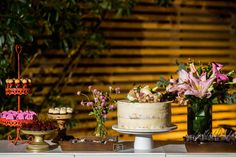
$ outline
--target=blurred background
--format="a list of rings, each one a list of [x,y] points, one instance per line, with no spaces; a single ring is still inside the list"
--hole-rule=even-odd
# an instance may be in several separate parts
[[[38,112],[41,119],[46,119],[49,107],[60,106],[71,106],[75,110],[73,119],[68,124],[68,133],[76,137],[92,135],[96,124],[95,119],[88,115],[89,109],[80,105],[81,98],[76,95],[78,90],[86,92],[89,85],[101,90],[108,90],[109,85],[121,88],[121,94],[115,99],[124,99],[134,84],[147,84],[153,87],[161,77],[169,79],[171,75],[176,78],[177,62],[187,62],[189,58],[196,62],[207,64],[211,62],[218,62],[224,64],[224,71],[236,70],[236,2],[219,0],[137,0],[86,0],[82,1],[70,0],[63,0],[59,2],[55,0],[33,0],[29,1],[21,0],[0,1],[1,10],[0,21],[0,86],[0,104],[1,110],[17,109],[16,98],[5,96],[5,79],[17,77],[16,59],[14,49],[14,45],[18,43],[23,46],[22,63],[22,77],[31,78],[33,85],[33,93],[29,96],[22,96],[23,105],[22,109],[30,109]],[[178,126],[177,130],[169,133],[154,135],[154,139],[163,140],[181,140],[186,134],[186,106],[172,104],[172,122]],[[213,132],[218,130],[220,124],[236,126],[236,104],[219,104],[213,106]],[[117,135],[123,140],[132,140],[133,136],[118,133],[112,130],[111,126],[117,123],[116,116],[116,111],[109,113],[106,124],[110,135]],[[1,139],[7,138],[6,133],[13,130],[9,128],[0,127]]]

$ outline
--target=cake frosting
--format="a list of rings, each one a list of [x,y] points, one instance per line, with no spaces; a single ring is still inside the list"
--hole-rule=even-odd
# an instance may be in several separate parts
[[[128,100],[122,100],[117,102],[118,126],[119,128],[132,129],[162,129],[170,126],[171,124],[171,103],[169,102],[146,103],[133,102],[129,102]]]
[[[171,102],[169,101],[161,102],[161,95],[160,93],[152,92],[146,85],[145,87],[137,90],[136,89],[132,89],[127,96],[128,100],[121,100],[117,102],[117,112],[118,124],[118,128],[131,129],[163,129],[171,126]]]

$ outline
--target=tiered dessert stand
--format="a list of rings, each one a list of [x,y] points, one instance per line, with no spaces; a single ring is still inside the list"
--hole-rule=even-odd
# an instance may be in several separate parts
[[[56,137],[51,141],[54,143],[58,143],[60,141],[65,141],[70,139],[71,137],[71,139],[74,138],[67,135],[66,134],[66,129],[65,122],[70,119],[72,118],[72,114],[66,113],[68,114],[48,114],[48,118],[54,120],[56,120],[58,125],[58,133]]]
[[[9,120],[1,118],[0,120],[1,124],[5,126],[16,127],[16,137],[12,137],[11,135],[8,136],[8,140],[14,144],[17,144],[18,141],[22,142],[20,143],[25,143],[29,141],[23,141],[20,135],[20,131],[22,124],[27,123],[31,123],[34,121],[32,120]],[[17,95],[18,99],[18,112],[20,112],[21,107],[21,103],[20,99],[21,95],[26,95],[31,94],[31,85],[27,86],[19,86],[21,87],[12,86],[12,84],[9,85],[8,84],[5,90],[6,95],[10,96],[11,95]],[[15,48],[16,54],[17,52],[18,62],[18,80],[20,80],[21,79],[20,74],[20,55],[22,51],[22,47],[20,45],[16,45]]]
[[[118,132],[126,134],[130,134],[135,135],[134,148],[134,150],[140,150],[149,151],[153,149],[153,140],[152,135],[154,134],[158,134],[172,131],[173,130],[177,129],[177,126],[175,125],[173,125],[169,127],[162,129],[130,129],[118,128],[118,125],[114,125],[113,124],[112,129],[117,131]]]

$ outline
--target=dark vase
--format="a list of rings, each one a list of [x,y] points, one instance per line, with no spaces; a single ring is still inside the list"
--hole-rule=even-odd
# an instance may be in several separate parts
[[[210,135],[212,134],[212,101],[206,99],[204,100],[190,102],[192,103],[188,105],[187,122],[187,129],[188,135]]]

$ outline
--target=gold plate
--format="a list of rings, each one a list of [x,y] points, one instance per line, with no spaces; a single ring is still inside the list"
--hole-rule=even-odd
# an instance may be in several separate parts
[[[57,120],[64,119],[68,119],[72,118],[72,114],[48,114],[48,118]]]

